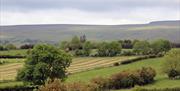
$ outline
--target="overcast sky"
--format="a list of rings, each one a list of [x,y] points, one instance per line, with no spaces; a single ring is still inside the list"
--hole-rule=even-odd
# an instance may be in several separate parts
[[[119,24],[128,24],[143,23],[147,23],[151,21],[173,20],[180,20],[180,0],[0,0],[0,25],[10,25],[31,24],[104,24],[108,25]]]

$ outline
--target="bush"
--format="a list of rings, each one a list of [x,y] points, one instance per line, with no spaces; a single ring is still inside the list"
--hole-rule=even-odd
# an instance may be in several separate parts
[[[170,50],[165,56],[164,59],[165,61],[163,67],[164,72],[170,77],[168,78],[174,78],[172,79],[179,77],[180,77],[180,59],[179,61],[180,57],[180,50],[178,49],[174,49]]]
[[[119,66],[121,64],[117,62],[112,65],[114,66]]]
[[[93,78],[91,81],[91,83],[96,85],[97,87],[103,91],[104,91],[104,90],[109,88],[109,79],[100,77],[95,77],[97,78]]]
[[[112,89],[129,88],[134,87],[136,85],[145,85],[153,82],[154,80],[154,78],[156,74],[155,70],[150,67],[144,68],[143,66],[143,68],[138,70],[132,71],[125,71],[115,74],[110,77],[110,80],[109,87]]]
[[[154,76],[155,78],[156,74],[155,70],[150,67],[144,68],[146,67],[141,68],[143,69],[137,70],[138,76],[137,75],[133,77],[138,78],[140,79],[136,80],[136,83],[139,85],[144,85],[150,83],[152,83],[154,80]]]
[[[103,90],[98,90],[100,89],[96,86],[98,85],[88,84],[81,82],[68,83],[64,83],[57,79],[56,78],[53,82],[51,81],[47,82],[45,85],[40,87],[38,91],[105,91]]]
[[[172,69],[167,73],[169,78],[174,78],[178,76],[179,75],[178,71],[177,71],[173,69]]]
[[[127,71],[123,71],[123,72],[115,74],[110,77],[110,88],[115,89],[125,88],[129,88],[134,86],[134,83],[131,73]]]
[[[68,91],[65,89],[67,89],[66,85],[59,80],[57,79],[56,78],[53,82],[49,81],[44,85],[40,86],[38,91]]]
[[[35,46],[31,44],[23,44],[25,45],[21,45],[20,48],[21,49],[31,49]]]

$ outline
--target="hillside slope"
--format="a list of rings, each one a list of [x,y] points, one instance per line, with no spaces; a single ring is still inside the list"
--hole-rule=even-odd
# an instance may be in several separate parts
[[[54,42],[65,40],[69,40],[72,36],[77,35],[81,35],[85,34],[90,40],[107,40],[126,39],[143,39],[148,40],[159,39],[159,38],[171,40],[171,41],[180,43],[180,20],[175,20],[177,21],[157,21],[146,24],[139,24],[119,25],[83,25],[63,24],[54,24],[34,25],[25,25],[5,26],[0,26],[0,39],[3,40],[8,40],[16,42],[18,41],[31,42],[31,40],[35,40],[52,41],[56,41]]]

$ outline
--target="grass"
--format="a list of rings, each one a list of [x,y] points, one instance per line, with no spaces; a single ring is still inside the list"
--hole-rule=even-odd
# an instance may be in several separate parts
[[[129,70],[137,69],[143,67],[151,67],[155,69],[157,73],[157,76],[155,78],[155,82],[152,84],[144,86],[142,87],[149,88],[161,88],[176,87],[180,87],[180,80],[172,80],[168,79],[168,77],[162,72],[162,68],[161,68],[163,64],[163,58],[155,58],[153,59],[148,59],[133,63],[125,65],[121,65],[117,67],[112,67],[100,69],[97,69],[88,71],[75,74],[69,76],[67,80],[66,81],[66,82],[70,82],[83,81],[87,82],[91,79],[98,76],[107,77],[108,77],[113,74],[124,70],[128,70],[131,69]],[[122,90],[113,90],[116,91],[130,91],[133,89],[124,89]]]
[[[15,81],[9,81],[11,82],[6,82],[0,83],[0,88],[3,88],[15,86],[23,86],[23,82]]]
[[[24,59],[0,59],[0,61],[6,63],[4,64],[11,63],[22,63],[26,60]]]
[[[67,70],[70,74],[74,73],[90,70],[104,67],[113,66],[114,63],[123,61],[124,60],[136,58],[136,56],[126,57],[127,56],[124,56],[120,57],[86,57],[74,58],[71,65]],[[22,68],[24,63],[24,60],[26,59],[0,59],[2,61],[6,63],[0,65],[0,81],[3,80],[15,80],[15,78],[17,74],[18,69]]]
[[[26,49],[22,49],[20,50],[10,50],[4,51],[0,51],[0,55],[5,55],[16,56],[17,55],[26,56],[28,50]]]

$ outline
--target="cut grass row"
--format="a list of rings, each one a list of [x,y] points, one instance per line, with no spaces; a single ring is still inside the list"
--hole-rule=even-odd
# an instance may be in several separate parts
[[[69,73],[75,73],[84,71],[94,69],[110,66],[112,66],[114,63],[123,61],[124,60],[135,58],[136,58],[136,56],[132,56],[130,57],[96,57],[98,58],[94,57],[88,57],[78,58],[74,58],[71,65],[70,66],[67,70]],[[9,63],[2,65],[0,65],[0,80],[15,80],[16,75],[18,70],[19,69],[23,67],[24,61],[26,59],[0,59],[2,60]]]

